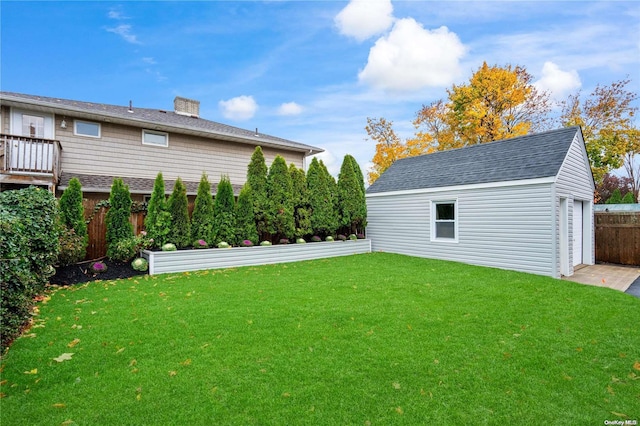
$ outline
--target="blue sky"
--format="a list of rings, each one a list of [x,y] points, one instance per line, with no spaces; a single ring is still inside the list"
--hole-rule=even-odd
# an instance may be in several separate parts
[[[446,97],[446,88],[466,82],[482,63],[525,66],[539,86],[560,100],[579,89],[589,94],[597,84],[606,85],[629,76],[633,80],[628,89],[640,94],[640,1],[565,1],[509,2],[356,0],[352,1],[227,1],[167,2],[145,1],[99,2],[13,2],[0,2],[1,36],[0,90],[121,105],[172,109],[175,95],[199,100],[204,118],[325,148],[321,157],[336,176],[344,154],[353,154],[365,171],[376,148],[364,131],[367,116],[390,118],[402,138],[413,134],[411,120],[422,105]]]

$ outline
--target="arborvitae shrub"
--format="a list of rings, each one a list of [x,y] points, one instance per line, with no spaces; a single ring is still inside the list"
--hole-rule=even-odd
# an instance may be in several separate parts
[[[251,187],[247,182],[241,190],[238,199],[235,212],[236,224],[236,241],[241,245],[248,246],[250,245],[241,243],[245,241],[250,241],[252,245],[258,244],[259,240],[257,230],[256,231],[255,218],[251,194]]]
[[[71,261],[78,258],[74,263],[81,260],[85,257],[88,240],[87,225],[85,221],[84,213],[82,188],[79,180],[74,177],[69,181],[69,185],[64,191],[59,200],[60,221],[63,226],[73,231],[75,238],[65,238],[65,252],[74,254],[65,259],[65,261]],[[79,244],[79,247],[69,247],[72,244]],[[65,236],[70,237],[70,234],[66,231]]]
[[[247,175],[247,182],[251,188],[251,193],[257,231],[261,239],[266,238],[269,234],[267,218],[266,216],[268,203],[267,196],[267,173],[268,171],[263,153],[261,147],[257,146],[252,155],[251,160],[248,166]]]
[[[168,237],[168,241],[174,244],[179,248],[184,248],[190,246],[192,241],[191,236],[190,222],[188,210],[188,199],[186,193],[186,188],[180,177],[175,183],[172,193],[168,201],[168,209],[171,216],[171,227]]]
[[[145,229],[147,233],[147,237],[153,240],[153,247],[160,247],[167,242],[168,235],[170,231],[171,221],[171,216],[168,210],[165,194],[165,187],[163,177],[160,171],[156,177],[152,194],[147,207],[147,213],[144,221]]]
[[[130,222],[131,208],[132,202],[128,186],[126,186],[121,178],[116,178],[113,182],[109,199],[110,207],[105,217],[106,227],[107,257],[112,258],[116,250],[116,246],[120,241],[133,237],[133,227]]]
[[[311,207],[311,225],[314,233],[325,236],[329,235],[334,233],[337,227],[337,215],[335,211],[332,188],[335,184],[332,179],[323,163],[313,158],[307,173],[307,185],[309,192],[309,203]]]
[[[205,173],[203,173],[199,184],[191,220],[191,236],[192,242],[203,240],[209,243],[212,235],[213,225],[213,198],[211,192],[211,186]]]
[[[212,245],[216,245],[221,242],[226,242],[232,245],[236,244],[235,213],[235,203],[232,185],[227,176],[222,176],[221,180],[217,188],[216,196],[214,200],[214,209],[213,232]]]
[[[292,184],[290,175],[284,158],[278,155],[275,158],[269,170],[267,185],[267,191],[268,205],[267,216],[269,227],[269,231],[275,241],[282,239],[287,239],[293,237],[295,225],[293,213]]]
[[[350,155],[346,155],[344,160],[350,162],[354,171],[358,184],[359,191],[357,191],[357,196],[359,197],[358,204],[354,217],[352,219],[357,231],[363,233],[366,227],[367,223],[366,189],[364,183],[364,176],[355,158]]]
[[[297,168],[294,164],[290,164],[289,168],[289,172],[292,182],[292,195],[294,214],[295,229],[294,234],[297,238],[301,238],[310,235],[312,232],[310,216],[310,211],[308,190],[307,186],[305,172],[301,169]]]
[[[359,209],[360,197],[361,199],[359,184],[351,163],[349,159],[345,156],[342,163],[338,179],[337,187],[339,222],[340,227],[346,234],[355,233],[356,229],[355,219]]]
[[[622,203],[622,197],[621,192],[619,188],[616,188],[613,192],[610,197],[605,203],[606,204],[618,204]]]

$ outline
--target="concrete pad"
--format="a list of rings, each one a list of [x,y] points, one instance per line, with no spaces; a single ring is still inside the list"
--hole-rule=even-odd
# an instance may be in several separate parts
[[[589,285],[612,288],[624,292],[629,288],[634,281],[640,277],[640,268],[636,267],[606,264],[598,264],[594,265],[582,265],[576,268],[573,275],[568,277],[563,277],[563,279]]]

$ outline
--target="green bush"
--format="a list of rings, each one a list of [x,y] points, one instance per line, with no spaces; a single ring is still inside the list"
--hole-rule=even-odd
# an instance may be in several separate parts
[[[152,246],[152,240],[147,237],[147,233],[143,231],[138,236],[126,238],[119,241],[115,244],[111,253],[111,259],[116,261],[127,262],[136,257],[141,250],[146,249]]]
[[[192,243],[190,221],[188,211],[188,199],[186,193],[186,188],[181,178],[178,178],[175,183],[173,191],[168,201],[168,207],[171,217],[171,225],[169,235],[169,241],[171,241],[179,248],[183,248],[187,247]]]
[[[132,261],[131,265],[134,270],[139,271],[147,271],[148,269],[148,262],[146,259],[142,258],[137,258]]]
[[[62,225],[59,234],[59,240],[60,250],[58,255],[57,264],[59,266],[65,266],[77,263],[84,259],[86,252],[86,243],[87,239],[76,234],[75,230]]]
[[[277,155],[274,160],[269,170],[267,185],[267,195],[268,199],[267,210],[268,229],[274,241],[282,239],[287,239],[293,236],[295,229],[293,198],[291,177],[289,170],[283,157]]]
[[[26,189],[0,192],[0,260],[0,342],[0,352],[4,350],[10,341],[17,336],[21,326],[28,321],[34,297],[42,292],[49,278],[55,271],[51,266],[57,261],[59,250],[58,206],[54,197],[50,192],[40,188],[32,187]]]
[[[266,217],[268,201],[267,196],[267,176],[268,170],[261,147],[257,146],[252,155],[247,172],[247,182],[251,188],[251,194],[255,220],[256,228],[260,239],[269,237],[267,217]]]
[[[635,202],[634,196],[632,191],[628,191],[622,199],[621,202],[623,204],[634,204]]]
[[[191,220],[191,239],[195,241],[202,240],[207,241],[212,237],[214,211],[213,204],[213,199],[211,191],[211,186],[205,173],[203,173],[199,184],[194,204],[194,207]]]
[[[214,245],[223,241],[227,242],[232,245],[236,243],[236,233],[235,202],[231,182],[227,176],[222,176],[221,180],[217,187],[216,196],[214,202],[213,234],[211,240]]]
[[[292,163],[289,167],[289,172],[292,182],[292,199],[293,203],[295,228],[294,235],[299,238],[309,235],[312,233],[310,214],[309,198],[305,172],[301,169],[299,169]]]
[[[128,186],[124,184],[121,178],[117,178],[113,180],[109,201],[110,207],[106,214],[105,220],[106,224],[107,257],[114,259],[116,247],[120,241],[133,237],[133,227],[130,221],[132,200],[130,195]]]
[[[81,184],[79,180],[74,177],[69,182],[69,186],[65,189],[60,198],[59,203],[60,221],[63,226],[74,231],[76,238],[79,242],[79,246],[72,249],[74,253],[71,257],[73,258],[77,257],[79,252],[79,259],[69,263],[74,263],[85,258],[86,252],[86,248],[88,244],[88,237],[87,226],[84,215],[83,196]],[[67,246],[64,248],[68,251],[71,248]],[[65,243],[69,242],[68,237]]]
[[[313,232],[322,235],[329,235],[334,233],[338,226],[338,218],[335,210],[334,195],[335,180],[328,172],[323,162],[314,157],[309,167],[307,174],[307,183],[309,194],[309,203],[311,207],[311,216],[310,216]]]
[[[236,241],[243,242],[246,240],[250,241],[252,246],[258,243],[259,237],[256,228],[250,185],[247,182],[241,189],[236,206],[235,214],[236,224]],[[240,244],[246,246],[246,244]]]
[[[144,222],[145,229],[148,233],[148,237],[153,240],[153,247],[160,247],[167,242],[171,224],[171,216],[168,210],[165,195],[165,187],[163,177],[160,171],[155,180],[152,194],[148,204],[147,211]]]

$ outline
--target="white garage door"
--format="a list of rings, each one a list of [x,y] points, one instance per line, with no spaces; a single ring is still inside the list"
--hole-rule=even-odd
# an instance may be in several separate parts
[[[581,201],[574,200],[573,215],[573,266],[583,263],[583,259],[582,255],[583,249],[583,205]]]

